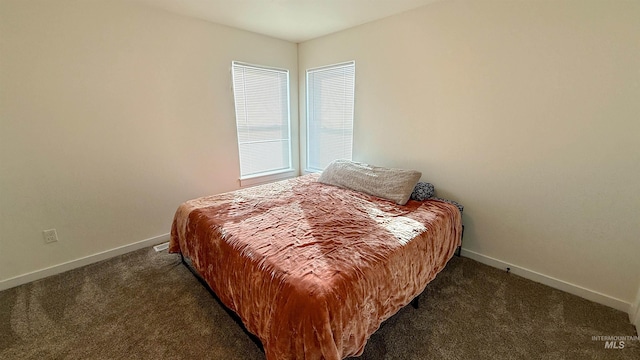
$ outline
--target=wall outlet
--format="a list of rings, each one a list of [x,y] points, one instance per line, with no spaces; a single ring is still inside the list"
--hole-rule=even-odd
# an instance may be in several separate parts
[[[57,242],[58,240],[56,229],[50,229],[48,230],[44,230],[43,233],[44,242],[46,243],[50,243]]]

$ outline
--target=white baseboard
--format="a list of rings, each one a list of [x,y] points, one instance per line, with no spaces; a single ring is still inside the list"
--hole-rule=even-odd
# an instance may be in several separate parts
[[[639,336],[640,334],[640,288],[639,288],[637,293],[636,298],[629,312],[629,316],[631,323],[635,325],[636,331]]]
[[[64,272],[87,265],[111,258],[120,255],[140,249],[168,241],[171,234],[164,234],[158,236],[118,247],[91,255],[28,273],[0,281],[0,291],[41,279]]]
[[[631,304],[619,299],[561,280],[524,268],[469,250],[462,248],[461,252],[461,256],[469,258],[490,266],[504,270],[508,267],[511,273],[522,277],[551,287],[618,310],[628,313],[631,311]]]

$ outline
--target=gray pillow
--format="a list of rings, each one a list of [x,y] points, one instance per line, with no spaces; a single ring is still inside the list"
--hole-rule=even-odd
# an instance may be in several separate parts
[[[431,198],[435,196],[435,189],[433,184],[425,182],[418,182],[415,187],[410,197],[412,200],[423,201],[427,199]]]
[[[387,168],[374,166],[348,160],[335,160],[327,166],[318,179],[319,182],[361,192],[393,201],[401,206],[406,204],[416,184],[421,176],[421,171]]]
[[[455,201],[437,197],[435,197],[432,199],[441,201],[455,205],[459,210],[462,215],[462,213],[464,209],[464,207],[463,205]]]

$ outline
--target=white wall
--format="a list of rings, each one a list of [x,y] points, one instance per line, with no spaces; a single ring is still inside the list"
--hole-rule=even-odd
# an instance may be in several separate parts
[[[606,1],[451,1],[436,4],[299,44],[300,98],[304,99],[305,69],[350,60],[356,60],[356,93],[354,159],[380,165],[415,168],[423,171],[423,180],[434,182],[438,194],[464,203],[465,253],[498,264],[513,264],[527,274],[627,311],[635,298],[640,278],[638,255],[640,248],[640,118],[640,2]],[[305,110],[301,101],[301,120]]]
[[[0,8],[0,286],[4,280],[167,233],[175,210],[180,203],[191,198],[238,188],[239,168],[230,69],[232,60],[290,69],[293,134],[297,135],[297,45],[291,43],[180,16],[141,5],[114,1],[37,1],[1,0]],[[57,228],[59,243],[44,245],[41,230]],[[295,135],[294,149],[299,146]]]

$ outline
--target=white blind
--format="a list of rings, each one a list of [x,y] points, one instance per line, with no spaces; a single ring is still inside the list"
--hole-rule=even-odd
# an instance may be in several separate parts
[[[289,103],[289,75],[288,70],[284,70],[232,62],[232,70],[238,142],[240,159],[241,178],[252,177],[291,169],[291,153]]]
[[[355,61],[307,70],[307,170],[316,171],[322,170],[332,161],[336,159],[352,159],[354,100],[355,74]]]

